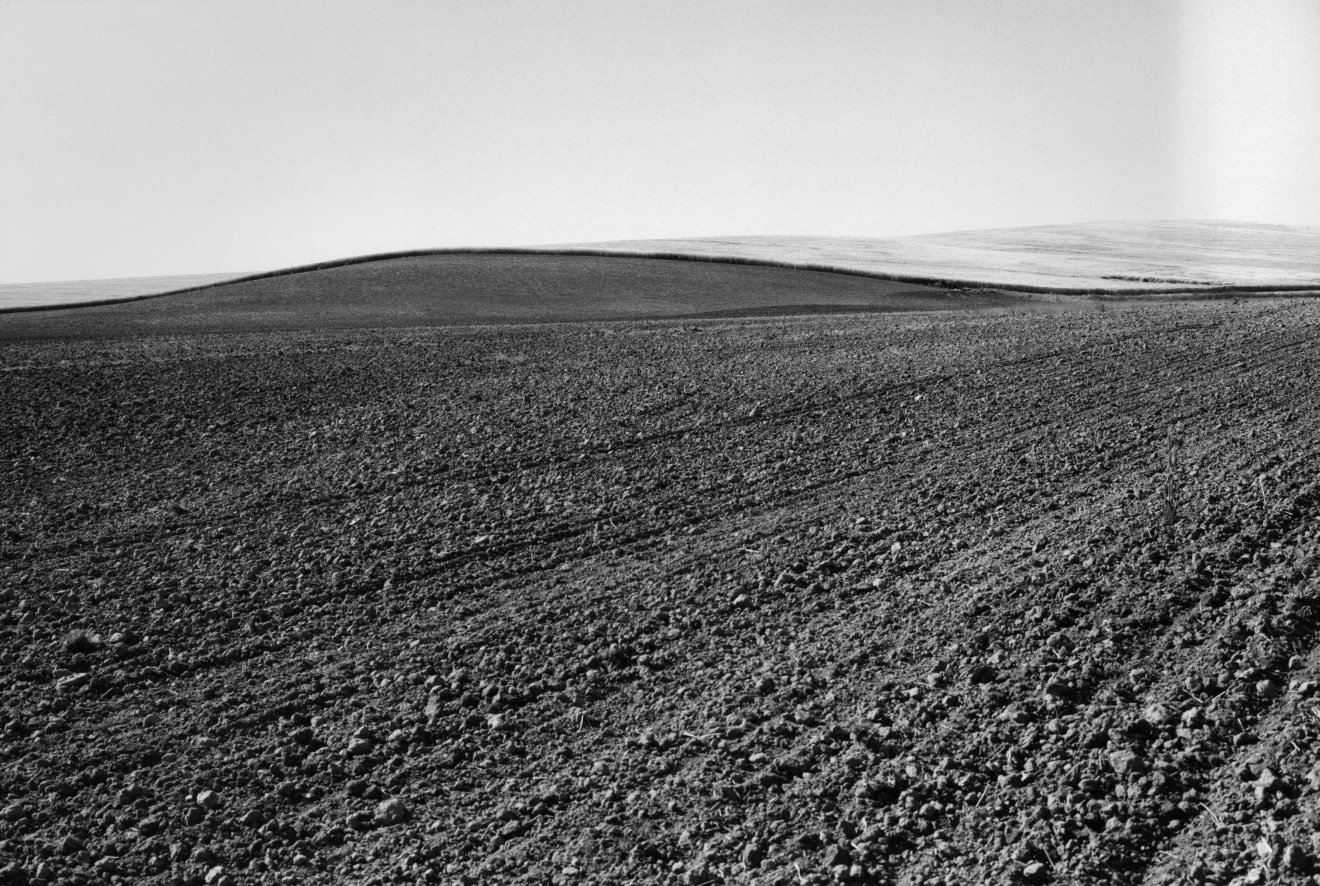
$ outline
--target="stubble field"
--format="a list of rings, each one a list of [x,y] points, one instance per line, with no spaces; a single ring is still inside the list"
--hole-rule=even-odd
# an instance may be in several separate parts
[[[731,883],[1228,882],[1240,877],[1308,881],[1317,853],[1320,716],[1317,447],[1320,305],[1303,298],[1052,314],[956,313],[16,340],[0,348],[0,882],[287,883]],[[1175,427],[1173,527],[1161,519],[1169,427]]]

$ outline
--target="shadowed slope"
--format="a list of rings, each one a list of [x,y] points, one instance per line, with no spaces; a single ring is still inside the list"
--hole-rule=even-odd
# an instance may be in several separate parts
[[[123,335],[545,322],[837,312],[930,310],[989,306],[1016,302],[1012,297],[988,293],[967,294],[864,277],[780,268],[638,258],[540,254],[468,254],[448,253],[389,258],[277,275],[129,302],[0,315],[0,339]]]

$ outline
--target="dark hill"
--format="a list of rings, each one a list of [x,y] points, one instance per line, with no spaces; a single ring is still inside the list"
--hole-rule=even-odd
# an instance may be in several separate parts
[[[881,312],[983,307],[1018,302],[1019,298],[995,293],[968,293],[844,274],[794,269],[646,258],[540,254],[447,253],[383,259],[289,273],[118,303],[0,314],[0,340],[104,336],[523,323],[848,312]]]

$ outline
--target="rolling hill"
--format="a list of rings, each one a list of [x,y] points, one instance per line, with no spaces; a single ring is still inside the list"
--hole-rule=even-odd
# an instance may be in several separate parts
[[[773,261],[916,280],[952,281],[1024,291],[1136,293],[1190,291],[1217,288],[1270,289],[1320,289],[1320,229],[1223,221],[1161,221],[1077,224],[948,233],[887,239],[758,236],[624,241],[570,246],[618,254],[669,254]]]
[[[961,292],[859,276],[783,268],[641,258],[546,254],[441,253],[390,257],[300,270],[133,301],[0,314],[0,341],[33,338],[427,326],[886,311],[937,310],[1011,304],[1020,300],[1005,294]]]
[[[0,286],[0,315],[33,310],[57,310],[46,317],[0,321],[0,336],[126,332],[218,331],[566,321],[858,311],[928,310],[1002,303],[1009,295],[968,294],[969,290],[1131,297],[1274,291],[1320,291],[1320,229],[1211,221],[1171,221],[1061,225],[884,239],[760,236],[620,241],[521,248],[431,250],[357,257],[251,275],[206,275]],[[97,305],[91,313],[58,313],[73,306]],[[122,304],[163,295],[169,299],[128,307]]]

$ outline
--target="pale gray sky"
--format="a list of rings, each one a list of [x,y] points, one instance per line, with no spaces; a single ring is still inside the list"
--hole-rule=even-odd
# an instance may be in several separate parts
[[[1207,217],[1320,226],[1320,3],[1308,0],[895,0],[856,2],[716,0],[471,0],[467,2],[0,0],[0,282],[255,270],[384,250],[731,234],[890,236],[978,228],[1104,220]]]

